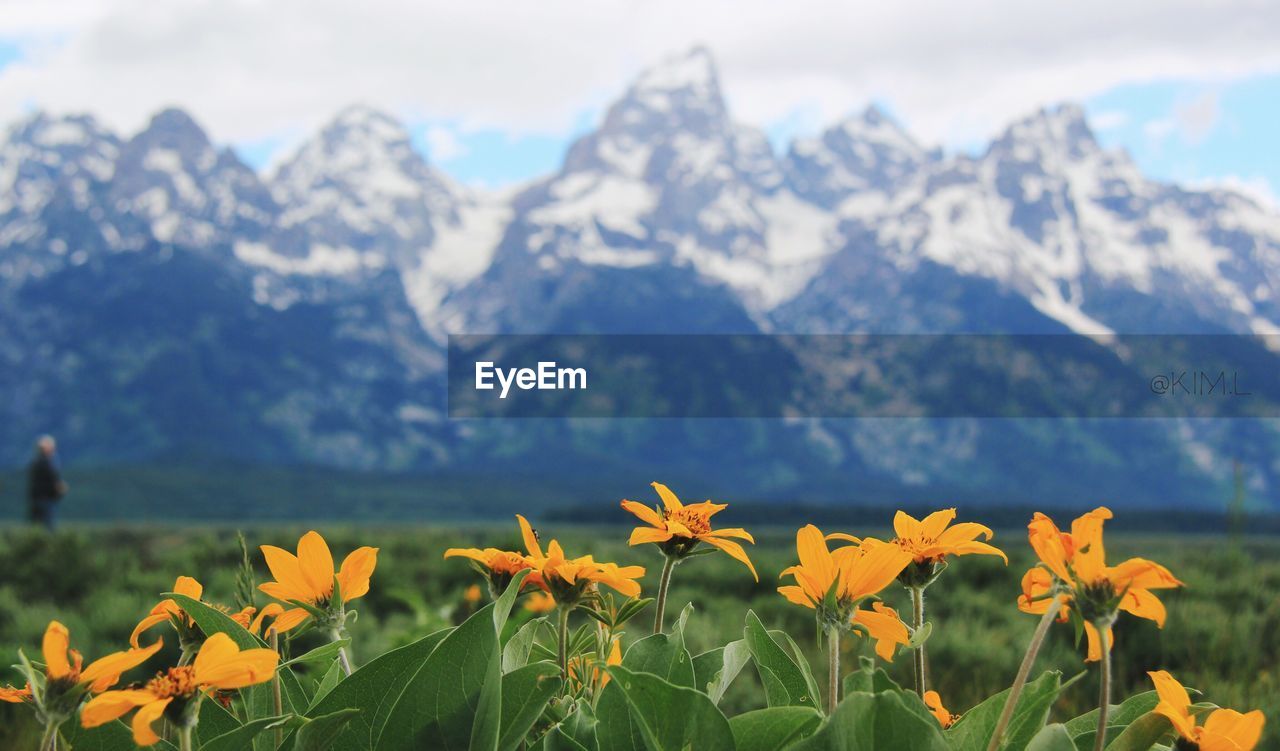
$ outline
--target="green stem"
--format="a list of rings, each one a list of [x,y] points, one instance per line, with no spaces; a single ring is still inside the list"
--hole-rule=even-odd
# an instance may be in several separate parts
[[[1102,751],[1105,745],[1110,701],[1112,676],[1111,675],[1111,664],[1110,625],[1094,626],[1098,629],[1101,646],[1101,669],[1098,723],[1094,747],[1095,751]]]
[[[47,722],[44,731],[39,748],[42,751],[57,751],[58,723],[52,722]]]
[[[273,675],[272,684],[273,699],[275,714],[278,717],[283,715],[282,691],[279,670]],[[270,631],[269,642],[271,649],[279,654],[279,634],[273,626]],[[283,729],[278,726],[275,730],[275,745],[278,749],[283,741]]]
[[[189,725],[179,728],[179,751],[193,751],[192,734],[193,728]]]
[[[833,627],[828,630],[828,689],[827,712],[829,716],[834,712],[839,700],[840,678],[840,657],[839,653],[840,641],[840,629]]]
[[[997,751],[1002,743],[1004,735],[1033,665],[1051,624],[1056,617],[1062,604],[1062,596],[1055,596],[1037,626],[1010,691],[999,719],[987,747],[987,751]]]
[[[660,580],[656,603],[656,608],[653,634],[662,633],[665,608],[669,586],[676,560],[673,556],[667,555],[665,561]]]
[[[915,683],[917,692],[922,698],[927,689],[926,685],[925,656],[925,645],[921,642],[914,651],[914,667]],[[924,588],[919,586],[911,587],[913,607],[913,627],[918,634],[924,625]]]
[[[568,630],[569,610],[567,606],[561,605],[559,610],[558,623],[558,659],[565,690],[568,691],[569,676],[568,669]]]
[[[346,676],[350,676],[353,671],[351,658],[347,651],[347,647],[343,646],[338,650],[338,658],[340,665]],[[330,633],[330,638],[331,642],[338,642],[345,638],[345,634],[341,628],[335,628]]]

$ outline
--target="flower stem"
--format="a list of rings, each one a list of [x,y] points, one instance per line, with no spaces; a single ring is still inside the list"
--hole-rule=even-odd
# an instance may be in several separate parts
[[[339,662],[346,676],[350,676],[353,671],[351,659],[346,647],[339,647],[338,657]],[[345,638],[345,634],[341,628],[336,628],[330,631],[330,638],[331,642],[338,642]]]
[[[834,712],[839,700],[840,678],[840,657],[839,653],[840,639],[840,632],[838,628],[833,627],[828,630],[828,691],[827,712],[829,716]]]
[[[987,751],[997,751],[1003,741],[1003,737],[1036,658],[1051,624],[1056,617],[1061,606],[1061,596],[1055,596],[1040,621],[1029,644],[995,729],[987,747]]]
[[[39,747],[40,751],[57,751],[58,723],[54,722],[46,722],[45,729]]]
[[[664,616],[668,590],[676,559],[668,554],[665,561],[660,580],[656,603],[656,608],[653,634],[662,633]]]
[[[569,683],[568,664],[568,630],[569,608],[561,604],[559,611],[558,622],[558,658],[564,687],[567,692]]]
[[[278,669],[273,676],[272,683],[273,698],[275,714],[278,717],[283,715],[282,689]],[[271,649],[279,654],[279,635],[277,630],[273,627],[270,631],[269,642]],[[283,741],[283,729],[278,726],[275,730],[275,747],[280,747]]]
[[[926,685],[925,658],[925,645],[921,642],[914,651],[914,670],[917,693],[922,697],[927,689]],[[924,588],[920,586],[911,587],[913,607],[913,626],[915,633],[919,633],[924,624]]]
[[[1095,751],[1102,751],[1105,745],[1110,701],[1112,676],[1111,675],[1111,664],[1110,625],[1097,627],[1101,646],[1101,668],[1098,724],[1094,747]]]
[[[192,735],[193,727],[189,725],[179,728],[179,751],[193,751]]]

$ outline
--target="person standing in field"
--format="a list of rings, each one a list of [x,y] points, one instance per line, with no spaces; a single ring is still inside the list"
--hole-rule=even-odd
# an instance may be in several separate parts
[[[28,467],[28,491],[30,519],[34,523],[40,524],[52,533],[56,524],[56,507],[68,490],[67,484],[62,480],[55,461],[56,443],[52,436],[44,435],[37,440],[35,457]]]

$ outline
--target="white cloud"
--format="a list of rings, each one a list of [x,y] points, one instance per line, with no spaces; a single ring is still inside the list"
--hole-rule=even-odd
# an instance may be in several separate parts
[[[467,147],[451,129],[441,126],[431,126],[425,131],[424,136],[428,158],[437,162],[443,162],[464,156],[470,151]]]
[[[979,2],[846,3],[809,0],[775,3],[596,0],[494,4],[397,0],[359,3],[324,0],[6,0],[0,19],[0,36],[22,38],[30,57],[0,71],[0,120],[12,119],[27,102],[58,111],[91,110],[122,131],[135,130],[161,106],[176,104],[190,109],[222,141],[244,142],[310,130],[350,101],[370,102],[417,121],[450,122],[461,132],[491,128],[514,134],[567,134],[581,114],[606,104],[638,70],[673,51],[704,42],[717,54],[727,95],[738,119],[761,126],[782,121],[795,112],[813,112],[815,122],[827,123],[875,99],[887,102],[925,142],[965,143],[988,135],[1007,121],[1051,100],[1081,99],[1121,84],[1173,79],[1223,81],[1280,68],[1273,30],[1280,27],[1280,4],[1246,0],[1047,3]]]
[[[1217,124],[1220,116],[1218,92],[1210,90],[1202,93],[1190,100],[1179,104],[1174,110],[1180,132],[1186,142],[1193,145],[1203,142]]]
[[[1128,124],[1130,118],[1128,113],[1116,110],[1112,110],[1089,115],[1089,122],[1092,128],[1098,131],[1112,130],[1120,128]]]

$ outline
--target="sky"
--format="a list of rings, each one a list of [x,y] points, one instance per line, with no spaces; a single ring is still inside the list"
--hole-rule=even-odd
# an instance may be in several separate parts
[[[1280,149],[1273,143],[1280,116],[1280,3],[1263,0],[1106,0],[1083,0],[1070,4],[997,1],[883,3],[734,0],[541,0],[536,3],[443,3],[431,1],[213,0],[0,0],[0,123],[34,110],[92,113],[121,134],[135,132],[161,107],[179,105],[256,167],[268,169],[346,104],[361,102],[401,117],[431,160],[462,182],[499,188],[555,170],[572,138],[592,128],[612,100],[646,67],[701,43],[713,52],[734,119],[764,129],[781,152],[793,137],[813,134],[874,102],[895,115],[921,142],[954,151],[976,151],[1010,122],[1045,105],[1067,100],[1082,103],[1102,143],[1128,150],[1150,176],[1196,185],[1231,185],[1272,201],[1280,192]]]

